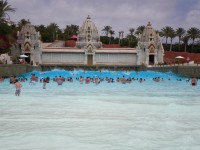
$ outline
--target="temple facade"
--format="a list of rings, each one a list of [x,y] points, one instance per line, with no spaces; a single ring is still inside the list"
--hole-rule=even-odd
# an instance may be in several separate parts
[[[139,34],[138,47],[137,45],[138,55],[138,60],[137,64],[151,65],[161,63],[163,63],[164,51],[162,44],[160,40],[159,34],[155,32],[155,31],[152,27],[150,21],[145,28],[142,34]]]
[[[103,47],[100,41],[100,37],[97,28],[89,15],[80,27],[77,37],[76,45],[70,47],[66,46],[66,42],[57,40],[52,43],[41,43],[40,38],[40,33],[35,30],[34,26],[29,23],[22,27],[21,31],[18,34],[18,49],[20,54],[24,54],[30,56],[30,64],[34,65],[75,65],[98,66],[123,66],[146,65],[151,65],[161,63],[163,63],[164,50],[159,36],[152,27],[150,23],[148,23],[144,30],[142,34],[139,35],[139,39],[138,44],[136,48],[125,48],[121,47],[115,48],[109,48]]]
[[[42,54],[41,48],[40,33],[38,32],[36,32],[35,27],[29,23],[25,24],[27,25],[22,26],[22,28],[20,32],[18,30],[17,35],[17,48],[16,50],[18,55],[23,54],[27,55],[29,57],[27,58],[29,62],[32,62],[32,64],[37,65],[41,64],[41,57],[40,57]]]

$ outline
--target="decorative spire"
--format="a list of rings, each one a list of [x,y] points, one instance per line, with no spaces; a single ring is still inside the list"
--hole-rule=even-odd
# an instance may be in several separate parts
[[[87,18],[87,19],[91,19],[89,14]]]
[[[28,19],[26,23],[28,25],[32,24],[31,23],[29,19]]]
[[[150,20],[147,25],[147,26],[151,26]]]

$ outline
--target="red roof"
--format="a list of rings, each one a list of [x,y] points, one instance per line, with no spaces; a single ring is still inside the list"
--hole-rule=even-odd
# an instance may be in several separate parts
[[[130,48],[126,46],[127,47],[123,47],[118,44],[103,44],[102,47],[105,48]]]
[[[180,52],[175,52],[165,51],[164,57],[164,61],[167,63],[171,63],[174,62],[175,58],[175,57],[180,56],[184,57],[184,59],[182,60],[188,61],[192,61],[200,63],[200,53],[194,53]]]

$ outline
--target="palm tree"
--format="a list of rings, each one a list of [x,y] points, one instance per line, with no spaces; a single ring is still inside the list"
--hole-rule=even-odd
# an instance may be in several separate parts
[[[112,35],[116,34],[115,33],[115,31],[111,30],[109,31],[110,35],[110,38],[109,45],[111,42]]]
[[[130,28],[129,31],[130,32],[129,45],[130,47],[130,42],[132,41],[133,35],[133,34],[135,30],[134,28]]]
[[[187,47],[189,39],[189,37],[190,36],[186,35],[181,38],[181,39],[183,42],[185,46],[185,53],[187,51]]]
[[[119,31],[119,43],[120,45],[120,40],[122,31]]]
[[[167,44],[168,37],[170,37],[170,32],[174,29],[172,27],[168,26],[167,26],[162,29],[161,30],[162,34],[166,39],[166,46],[168,43]]]
[[[176,36],[175,32],[173,28],[172,27],[169,31],[169,36],[171,40],[170,49],[171,52],[172,46],[173,37],[174,39]]]
[[[130,28],[129,31],[131,36],[133,36],[133,34],[135,30],[134,28]]]
[[[122,38],[121,45],[123,43],[124,39],[123,40],[124,36],[124,31],[121,31],[121,40]]]
[[[5,0],[0,0],[0,23],[4,22],[8,22],[6,21],[10,19],[10,17],[7,12],[15,12],[15,8],[12,8],[11,5],[8,4],[7,0],[3,1]]]
[[[2,53],[9,52],[9,49],[12,43],[12,41],[10,41],[10,37],[14,38],[13,34],[11,33],[13,32],[11,26],[10,26],[6,23],[0,23],[0,54]]]
[[[145,26],[143,25],[141,26],[140,26],[136,29],[135,34],[138,35],[140,34],[138,33],[142,34],[142,33],[145,28]]]
[[[133,34],[135,30],[134,28],[130,28],[129,31],[131,36],[133,36]]]
[[[102,29],[102,32],[103,30],[108,38],[108,35],[110,31],[111,29],[112,31],[112,27],[110,26],[104,26],[104,29]]]
[[[40,40],[44,42],[48,42],[48,40],[46,39],[50,38],[50,34],[48,37],[48,33],[46,27],[47,26],[40,24],[42,25],[39,25],[35,26],[36,31],[39,31],[41,36],[40,35]],[[50,40],[49,39],[49,41],[50,41]]]
[[[179,40],[179,52],[180,50],[180,42],[182,38],[182,37],[185,33],[186,32],[185,29],[184,29],[180,27],[176,29],[176,35],[178,36]]]
[[[200,35],[200,30],[197,28],[193,27],[187,30],[187,35],[188,33],[189,38],[191,38],[193,42],[192,45],[192,49],[193,51],[194,43],[195,39],[199,37]]]
[[[65,27],[64,32],[66,39],[69,39],[73,34],[77,35],[79,28],[79,26],[77,25],[70,24],[72,25],[66,25],[66,29]]]
[[[60,32],[59,26],[55,23],[49,23],[51,24],[47,26],[47,30],[49,30],[52,34],[52,43],[54,41],[56,36],[57,36],[57,33]],[[56,34],[56,35],[55,36],[55,34]],[[58,38],[56,38],[56,39],[57,39]]]

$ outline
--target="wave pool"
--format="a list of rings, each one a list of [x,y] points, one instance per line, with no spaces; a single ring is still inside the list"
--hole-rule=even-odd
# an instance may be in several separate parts
[[[43,72],[32,72],[19,76],[19,78],[24,77],[29,80],[25,82],[21,82],[23,86],[21,92],[21,96],[15,96],[15,86],[9,83],[9,79],[5,79],[0,85],[0,149],[3,150],[97,150],[179,150],[200,150],[200,142],[200,86],[191,86],[187,78],[174,74],[170,72],[166,73],[152,72],[136,72],[98,71],[86,71],[76,70],[72,71],[58,70]],[[82,84],[77,80],[80,76],[84,77],[99,78],[113,78],[115,82],[111,83],[104,80],[97,85],[94,83],[86,84]],[[49,77],[51,82],[46,84],[46,89],[43,89],[43,83],[37,82],[33,84],[30,81],[31,74],[35,74],[39,79]],[[74,82],[64,82],[60,86],[52,79],[56,76],[61,76],[65,78],[72,78]],[[123,84],[115,80],[122,77],[128,78],[136,79],[130,83]],[[161,77],[161,82],[156,82],[152,80],[156,77]],[[143,82],[137,82],[142,77]]]

